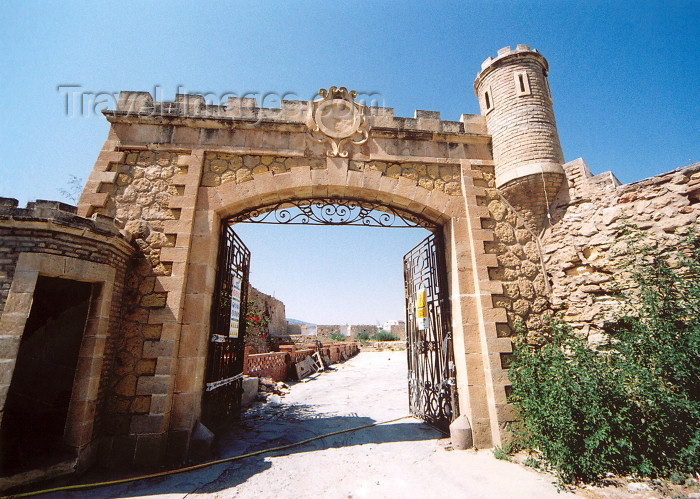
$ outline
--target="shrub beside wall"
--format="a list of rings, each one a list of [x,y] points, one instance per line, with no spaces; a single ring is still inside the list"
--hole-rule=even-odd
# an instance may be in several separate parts
[[[673,472],[690,473],[700,469],[700,237],[692,232],[675,246],[675,251],[664,251],[640,244],[641,233],[632,232],[626,258],[628,271],[637,287],[626,290],[621,297],[624,307],[614,320],[605,324],[606,341],[593,349],[583,336],[575,333],[563,322],[552,324],[548,343],[538,346],[527,344],[523,337],[516,342],[514,359],[509,373],[512,384],[512,400],[520,409],[521,421],[516,433],[521,444],[537,450],[564,482],[591,481],[609,472],[647,476],[667,476]]]

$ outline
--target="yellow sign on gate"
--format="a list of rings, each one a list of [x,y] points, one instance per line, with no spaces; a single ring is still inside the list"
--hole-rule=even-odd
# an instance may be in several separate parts
[[[426,288],[422,288],[417,291],[416,298],[416,308],[424,308],[426,305]]]
[[[423,330],[427,329],[427,323],[426,290],[425,288],[422,288],[418,290],[417,289],[415,305],[416,311],[416,322],[418,330]]]

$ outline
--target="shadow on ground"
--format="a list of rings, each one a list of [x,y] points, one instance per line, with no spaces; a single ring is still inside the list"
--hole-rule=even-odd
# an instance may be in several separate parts
[[[253,476],[270,468],[273,464],[265,458],[368,444],[430,440],[441,438],[441,433],[426,424],[410,419],[327,437],[295,447],[213,466],[200,470],[116,486],[53,494],[45,497],[98,498],[128,497],[199,492],[210,493],[237,486]],[[251,408],[243,414],[241,420],[222,433],[216,442],[216,458],[221,459],[298,442],[317,436],[376,423],[374,419],[352,415],[319,414],[312,406],[300,405],[286,405],[272,406],[268,404]],[[85,476],[82,482],[94,481]]]

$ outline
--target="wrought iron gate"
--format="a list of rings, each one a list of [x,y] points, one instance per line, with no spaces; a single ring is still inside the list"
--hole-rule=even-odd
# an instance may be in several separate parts
[[[458,413],[449,305],[441,233],[437,232],[432,234],[404,256],[404,276],[406,303],[406,319],[410,413],[445,432]]]
[[[250,252],[233,230],[228,221],[223,221],[221,227],[216,289],[212,305],[211,334],[208,352],[205,383],[202,405],[202,422],[211,429],[215,428],[240,415],[242,388],[247,295],[250,263]]]

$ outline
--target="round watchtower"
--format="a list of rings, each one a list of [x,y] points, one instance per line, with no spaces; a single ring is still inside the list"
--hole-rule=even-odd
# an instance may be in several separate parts
[[[547,215],[549,206],[554,199],[565,177],[563,167],[563,156],[557,131],[547,79],[548,63],[540,53],[526,45],[517,45],[516,50],[506,47],[498,51],[497,57],[486,59],[474,83],[474,89],[480,103],[481,113],[485,116],[488,131],[492,138],[493,157],[495,165],[496,185],[506,199],[530,224],[533,229],[540,229]]]

